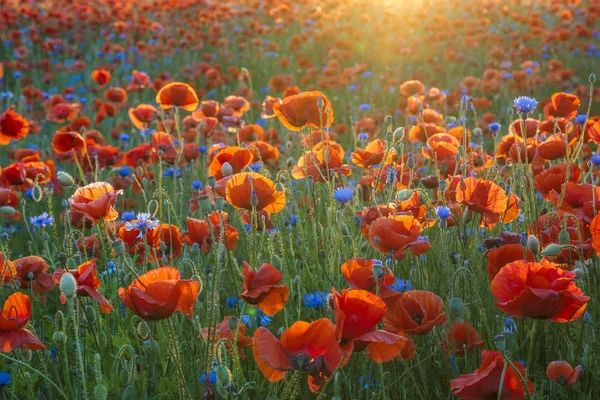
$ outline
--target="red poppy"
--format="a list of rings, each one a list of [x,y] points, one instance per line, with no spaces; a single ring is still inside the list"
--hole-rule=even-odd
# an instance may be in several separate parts
[[[156,103],[163,109],[167,110],[175,107],[179,107],[190,112],[195,111],[199,103],[198,96],[192,87],[184,83],[178,82],[172,82],[163,86],[158,92],[156,96]]]
[[[237,241],[239,237],[238,231],[232,226],[227,223],[227,214],[223,212],[213,212],[207,216],[208,221],[204,219],[187,218],[186,223],[188,231],[183,236],[183,242],[188,245],[198,244],[204,253],[208,254],[214,239],[218,241],[221,236],[221,217],[223,220],[223,225],[225,229],[223,236],[223,243],[226,248],[230,250],[235,250]]]
[[[70,198],[69,203],[72,210],[82,213],[91,221],[95,224],[102,220],[107,221],[115,221],[118,217],[118,213],[113,207],[116,202],[118,196],[123,191],[115,191],[113,187],[108,183],[104,182],[96,182],[83,187],[78,188]]]
[[[123,241],[129,254],[138,256],[137,263],[141,265],[146,263],[149,260],[155,260],[156,258],[154,253],[160,254],[161,230],[157,229],[146,229],[145,234],[142,234],[140,230],[136,227],[129,229],[125,224],[118,229],[118,238]],[[138,220],[132,220],[131,224],[135,225]]]
[[[100,309],[103,313],[110,313],[113,308],[106,298],[96,290],[103,284],[96,275],[96,260],[91,260],[79,265],[76,270],[67,270],[61,269],[54,271],[53,278],[55,283],[60,283],[61,279],[65,273],[70,273],[76,280],[77,295],[83,297],[90,297],[99,303]],[[67,299],[61,294],[60,300],[64,305],[67,301]]]
[[[283,279],[283,274],[273,266],[267,263],[263,263],[257,271],[253,271],[247,262],[244,262],[242,273],[244,277],[244,286],[243,291],[239,296],[245,301],[261,309],[266,315],[271,316],[283,309],[289,297],[289,290],[287,285],[278,283]]]
[[[164,319],[170,317],[175,311],[179,311],[191,318],[193,314],[193,307],[201,287],[200,283],[195,280],[182,280],[179,272],[175,267],[165,266],[146,272],[131,283],[127,289],[120,287],[117,292],[125,306],[138,316],[147,321]]]
[[[474,212],[482,214],[482,222],[492,225],[498,222],[507,209],[509,199],[505,191],[498,185],[490,181],[473,177],[461,178],[456,188],[456,201],[461,204],[465,205]]]
[[[370,224],[368,235],[371,245],[374,249],[383,253],[393,252],[392,257],[398,261],[406,257],[406,250],[410,248],[412,255],[419,256],[427,251],[432,247],[427,238],[420,236],[422,232],[422,227],[418,220],[411,215],[391,215],[386,217],[380,217]]]
[[[505,361],[501,352],[495,352],[488,350],[483,350],[482,355],[482,361],[480,367],[470,374],[464,374],[450,381],[450,385],[453,395],[459,398],[472,400],[489,399],[497,399],[502,377],[504,378],[502,389],[502,398],[516,400],[526,398],[525,389],[520,376],[527,376],[524,366],[521,362],[513,362],[513,365],[517,368],[518,372],[509,364],[503,375]],[[527,391],[530,395],[533,393],[534,387],[532,383],[528,380],[527,387]]]
[[[557,118],[559,117],[564,118],[569,120],[575,118],[577,115],[577,109],[581,103],[577,96],[569,93],[560,92],[552,95],[551,101],[544,107],[544,111],[546,118],[551,117]]]
[[[400,87],[400,94],[407,97],[422,93],[425,91],[425,86],[418,80],[409,80],[402,83]]]
[[[291,174],[294,179],[303,179],[312,176],[315,182],[321,182],[328,181],[331,177],[331,175],[338,176],[340,175],[349,176],[352,172],[351,168],[344,164],[345,151],[338,143],[330,141],[321,141],[314,146],[311,150],[305,152],[299,159],[297,163],[293,168]]]
[[[148,104],[141,104],[136,107],[129,109],[128,114],[131,122],[136,128],[141,129],[147,129],[150,125],[150,123],[154,121],[159,111],[153,106]]]
[[[52,147],[57,154],[61,155],[65,155],[69,156],[74,154],[77,155],[85,154],[86,150],[86,142],[82,135],[77,132],[73,131],[59,131],[54,134],[52,141]]]
[[[528,317],[538,319],[548,319],[554,322],[570,322],[580,317],[583,313],[590,298],[583,295],[581,289],[577,287],[574,281],[575,273],[560,268],[542,258],[541,262],[529,262],[522,260],[510,263],[502,268],[491,283],[491,290],[497,301],[496,306],[502,311],[515,317]]]
[[[546,374],[549,379],[561,385],[567,386],[571,386],[577,382],[582,370],[582,366],[578,365],[576,368],[572,368],[568,362],[564,361],[554,361],[549,363],[546,370]]]
[[[386,311],[386,305],[379,297],[364,290],[357,289],[343,290],[340,295],[333,289],[334,312],[336,324],[336,334],[343,351],[348,358],[353,351],[358,352],[367,348],[370,357],[377,363],[387,362],[401,354],[408,341],[405,337],[382,330],[376,330],[378,324],[382,319]]]
[[[98,84],[103,87],[109,84],[111,80],[111,73],[105,69],[99,68],[100,69],[95,69],[91,74],[92,79]]]
[[[567,152],[567,139],[565,135],[560,133],[556,133],[551,135],[543,142],[538,145],[536,149],[537,156],[538,156],[546,160],[554,160],[565,157]]]
[[[28,256],[22,258],[16,259],[12,261],[16,272],[15,278],[21,283],[21,287],[26,288],[30,287],[37,293],[49,292],[56,285],[51,275],[46,273],[49,267],[42,257],[36,256]]]
[[[360,211],[356,211],[355,216],[361,221],[361,233],[363,237],[368,237],[368,233],[371,225],[374,221],[380,217],[386,217],[394,213],[395,208],[391,206],[381,205],[377,205],[370,207],[365,207]]]
[[[537,220],[533,222],[529,228],[529,232],[538,238],[542,247],[546,247],[551,244],[567,244],[571,246],[562,248],[559,254],[548,258],[554,262],[562,264],[572,264],[577,260],[582,259],[587,259],[593,256],[593,237],[589,237],[584,220],[576,216],[567,216],[564,211],[559,210],[557,214],[547,214],[540,216]],[[564,235],[565,231],[567,235]]]
[[[244,172],[232,176],[227,182],[225,199],[236,208],[250,211],[254,210],[259,211],[263,210],[270,213],[277,213],[281,211],[285,205],[286,199],[285,192],[277,190],[273,182],[269,179],[259,174],[252,172]]]
[[[390,149],[386,149],[386,142],[380,139],[376,139],[371,142],[363,149],[357,148],[352,154],[352,162],[361,167],[366,168],[378,164],[390,164],[396,156],[396,150],[392,148]]]
[[[262,104],[262,111],[260,115],[262,119],[268,119],[276,117],[275,113],[273,109],[274,105],[277,104],[282,104],[282,100],[280,98],[272,97],[267,95],[265,99]]]
[[[105,89],[104,95],[104,99],[111,102],[118,103],[123,103],[127,101],[128,97],[127,92],[122,88],[113,87],[106,90]]]
[[[318,128],[328,128],[334,123],[334,115],[332,106],[328,98],[321,91],[310,91],[299,94],[286,97],[281,104],[276,102],[273,106],[273,110],[275,114],[286,128],[293,131],[298,131],[307,126]],[[318,107],[321,100],[322,108]]]
[[[240,172],[249,165],[250,165],[253,159],[253,155],[251,151],[245,148],[234,146],[229,146],[218,151],[210,163],[208,171],[209,176],[213,176],[218,180],[224,177],[222,168],[226,162],[231,168],[229,175],[236,174]]]
[[[391,332],[405,332],[409,334],[421,335],[427,333],[435,326],[443,324],[447,319],[446,314],[442,312],[444,304],[442,300],[433,293],[423,290],[414,290],[396,294],[385,299],[387,310],[384,316],[384,330]]]
[[[201,102],[199,108],[195,111],[192,112],[192,116],[195,120],[200,121],[204,120],[208,118],[212,118],[217,117],[220,109],[220,106],[218,102],[214,100],[206,100]]]
[[[30,331],[24,328],[27,324],[31,315],[32,308],[30,299],[27,295],[17,292],[8,296],[4,303],[2,313],[0,316],[0,351],[7,353],[19,348],[23,348],[31,350],[42,350],[46,348],[41,341]]]
[[[169,224],[161,224],[158,229],[159,231],[159,235],[162,241],[161,251],[165,258],[170,261],[174,260],[180,256],[183,248],[182,235],[179,227],[175,225]]]
[[[14,106],[11,106],[0,115],[0,145],[6,145],[13,141],[21,140],[29,135],[30,129],[30,124],[23,116],[13,111]]]
[[[534,261],[534,255],[526,248],[519,244],[507,244],[491,249],[486,252],[487,264],[486,268],[490,281],[494,278],[500,269],[506,265],[512,262],[525,259],[530,262]]]
[[[340,363],[342,358],[336,335],[336,327],[327,319],[320,319],[311,323],[300,321],[296,322],[282,333],[280,340],[276,339],[270,331],[264,327],[258,328],[254,334],[253,347],[253,353],[258,367],[268,381],[277,382],[284,378],[287,371],[297,370],[309,372],[309,389],[314,392],[318,391]]]
[[[539,192],[547,199],[549,198],[549,193],[553,190],[559,193],[561,192],[567,179],[567,163],[559,163],[561,164],[554,165],[544,170],[535,176],[534,181],[534,188]],[[581,168],[574,164],[570,164],[570,168],[568,181],[576,183],[581,179]]]
[[[244,348],[252,345],[253,338],[245,335],[246,326],[242,321],[235,317],[228,316],[223,319],[223,321],[216,325],[216,328],[214,332],[209,332],[209,328],[202,328],[202,336],[199,336],[200,339],[207,339],[211,336],[215,344],[222,339],[227,339],[226,345],[227,349],[231,352],[230,344],[236,343],[240,357],[246,359],[246,355],[241,351]]]
[[[390,295],[396,293],[385,287],[395,284],[395,278],[391,271],[385,266],[371,259],[367,260],[362,258],[354,258],[345,262],[341,267],[341,271],[348,283],[354,288],[365,290],[375,294],[378,286],[380,297],[384,298],[387,291],[390,291]],[[377,264],[378,275],[375,279],[373,266]]]
[[[253,156],[252,163],[261,162],[267,165],[271,163],[275,164],[279,158],[279,150],[274,146],[264,141],[253,141],[248,144],[248,149],[252,152]]]
[[[447,354],[452,355],[464,355],[466,350],[471,351],[476,347],[483,348],[484,340],[474,327],[466,322],[462,322],[454,321],[445,336],[443,346]]]

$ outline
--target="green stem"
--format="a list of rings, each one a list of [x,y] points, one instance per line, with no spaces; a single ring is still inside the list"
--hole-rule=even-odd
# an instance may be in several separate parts
[[[23,367],[24,367],[39,375],[50,383],[64,399],[68,400],[70,399],[66,395],[56,383],[46,375],[25,363],[22,362],[18,360],[8,356],[0,352],[0,356],[1,356],[6,359],[16,363]]]

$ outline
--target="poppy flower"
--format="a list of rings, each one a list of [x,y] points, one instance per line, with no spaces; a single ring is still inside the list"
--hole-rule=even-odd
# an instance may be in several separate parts
[[[62,102],[53,106],[48,112],[46,118],[51,121],[62,123],[66,120],[70,121],[74,120],[77,116],[80,110],[80,104],[73,104]]]
[[[155,261],[156,257],[154,253],[160,254],[161,234],[162,230],[156,228],[158,226],[151,226],[146,222],[140,219],[131,221],[126,225],[121,226],[118,230],[118,238],[123,241],[129,254],[138,256],[137,263],[141,265],[146,263],[149,259]],[[156,223],[153,220],[152,225]],[[157,220],[156,225],[158,225]]]
[[[587,259],[593,256],[593,237],[589,237],[585,222],[583,219],[577,216],[570,217],[566,216],[564,211],[559,210],[557,214],[542,215],[530,225],[529,232],[538,238],[542,247],[546,247],[551,244],[569,244],[571,247],[562,248],[559,254],[548,258],[554,262],[564,264],[573,264],[575,260],[583,259]],[[565,232],[568,234],[563,237],[562,234]],[[563,241],[568,240],[568,242]]]
[[[248,144],[248,149],[252,152],[253,156],[253,163],[260,162],[265,163],[263,164],[275,163],[279,160],[279,150],[274,146],[264,141],[253,141]]]
[[[537,146],[536,150],[537,156],[541,157],[546,160],[554,160],[565,157],[567,152],[567,140],[564,134],[558,133],[551,135],[543,142]]]
[[[417,80],[409,80],[404,82],[400,86],[400,95],[407,97],[412,96],[416,94],[419,94],[425,91],[425,87],[421,81]]]
[[[381,217],[386,217],[393,214],[395,209],[392,204],[390,205],[377,205],[369,207],[365,207],[360,211],[356,211],[355,216],[360,220],[361,226],[361,233],[363,237],[368,237],[368,233],[371,225],[375,220]]]
[[[512,262],[525,259],[530,262],[534,262],[534,256],[530,251],[520,244],[505,244],[498,247],[488,250],[485,255],[487,259],[487,264],[486,269],[491,282],[495,276],[502,267]]]
[[[262,119],[268,119],[276,117],[275,113],[273,109],[274,105],[277,104],[282,104],[282,100],[280,98],[272,97],[268,95],[267,95],[265,99],[262,104],[262,111],[260,115]]]
[[[16,259],[12,261],[16,272],[15,278],[21,283],[21,287],[26,288],[30,287],[37,293],[49,292],[55,285],[52,275],[46,273],[49,267],[42,257],[36,256],[28,256],[22,258]]]
[[[46,348],[41,341],[30,331],[24,328],[27,324],[31,315],[32,308],[30,299],[27,295],[17,292],[8,296],[4,303],[2,312],[0,315],[0,351],[7,353],[19,348],[23,348],[31,350],[42,350]]]
[[[123,103],[127,101],[128,97],[127,92],[122,88],[114,87],[108,89],[104,91],[104,95],[103,95],[105,100],[115,103]]]
[[[275,103],[273,106],[273,111],[283,125],[288,129],[294,131],[298,131],[307,126],[318,128],[328,128],[334,123],[334,115],[332,106],[328,98],[321,91],[310,91],[299,94],[286,97],[282,103]],[[319,105],[321,100],[323,105],[320,109]]]
[[[226,200],[236,208],[250,211],[254,210],[259,211],[263,210],[270,213],[277,213],[281,211],[285,205],[286,199],[285,192],[277,190],[273,182],[269,179],[259,174],[252,172],[244,172],[232,176],[227,182],[225,196]]]
[[[529,262],[522,260],[513,262],[501,268],[491,283],[491,291],[497,301],[494,305],[502,311],[515,317],[528,317],[538,319],[547,319],[554,322],[569,322],[579,318],[583,313],[590,298],[586,297],[574,281],[575,273],[560,268],[544,259],[540,262]]]
[[[182,235],[179,227],[175,225],[171,224],[162,224],[158,227],[159,235],[162,241],[161,246],[162,252],[167,260],[171,261],[175,259],[180,256],[183,248]]]
[[[546,118],[551,117],[557,118],[561,117],[569,120],[575,118],[577,115],[577,110],[581,103],[580,99],[576,95],[564,92],[560,92],[552,95],[551,101],[544,107],[544,111]]]
[[[341,267],[341,271],[348,283],[354,288],[365,290],[375,294],[377,287],[379,287],[381,298],[387,287],[395,284],[395,278],[391,271],[387,267],[371,259],[367,260],[362,258],[354,258],[345,262]],[[377,277],[376,279],[373,266],[377,264]]]
[[[386,142],[380,139],[376,139],[371,142],[363,149],[357,148],[352,154],[352,162],[361,167],[366,168],[378,164],[390,164],[396,156],[396,150],[392,148],[386,151]]]
[[[231,116],[234,117],[241,117],[246,112],[250,110],[250,104],[246,98],[239,96],[231,95],[233,96],[227,96],[224,100],[222,106],[222,110],[228,109],[232,111]]]
[[[499,186],[493,182],[483,179],[472,177],[461,179],[456,188],[456,201],[466,206],[474,212],[482,215],[482,222],[491,225],[497,223],[507,208],[509,198],[504,190]]]
[[[60,155],[64,154],[69,155],[71,153],[76,155],[85,154],[87,148],[85,139],[82,135],[77,132],[73,131],[59,131],[54,134],[52,141],[52,147],[56,153]]]
[[[552,190],[559,193],[562,192],[567,175],[567,163],[562,163],[551,166],[535,176],[533,184],[534,184],[534,188],[546,198],[548,199],[549,195]],[[574,164],[570,164],[568,181],[576,183],[581,179],[581,168]]]
[[[192,112],[192,117],[197,121],[202,121],[206,119],[215,117],[219,114],[220,106],[218,102],[214,100],[205,100],[200,103],[199,108],[195,111]]]
[[[287,285],[278,283],[283,279],[283,274],[273,266],[267,263],[263,263],[257,271],[253,271],[247,262],[244,262],[242,272],[244,279],[243,290],[240,296],[244,301],[261,309],[266,315],[271,316],[283,309],[289,297],[289,290]]]
[[[192,87],[182,82],[172,82],[163,86],[158,92],[156,96],[156,103],[163,109],[167,110],[175,107],[179,107],[187,111],[192,112],[198,108],[199,101],[196,93]]]
[[[11,106],[0,115],[0,145],[6,145],[13,141],[21,140],[29,135],[30,129],[30,124],[24,117],[14,111],[13,112],[14,106]]]
[[[505,361],[501,352],[495,352],[488,350],[482,350],[482,359],[480,367],[470,374],[462,374],[457,378],[450,381],[450,386],[453,395],[459,398],[472,400],[487,399],[497,399],[502,377],[504,378],[502,389],[502,399],[526,399],[525,389],[520,376],[527,376],[524,366],[521,362],[512,362],[517,369],[518,373],[510,364],[506,369],[504,376],[503,375],[504,365]],[[531,395],[534,389],[533,385],[528,379],[527,384],[527,392]]]
[[[566,386],[571,386],[577,382],[582,370],[582,366],[578,365],[576,368],[572,368],[568,362],[564,361],[553,361],[548,364],[546,371],[546,374],[549,379],[558,384]]]
[[[344,290],[339,294],[333,289],[334,312],[336,324],[336,334],[344,352],[348,358],[353,351],[358,352],[367,349],[371,358],[377,363],[387,362],[401,354],[408,341],[405,337],[382,330],[376,330],[378,324],[382,319],[386,311],[386,306],[383,300],[377,296],[367,291],[358,289]]]
[[[146,272],[133,281],[127,289],[120,287],[117,292],[125,306],[142,319],[147,321],[158,320],[170,317],[175,311],[179,311],[191,318],[193,314],[193,308],[201,287],[200,283],[195,280],[182,280],[179,272],[175,267],[165,266]]]
[[[253,159],[253,155],[251,151],[245,148],[234,146],[229,146],[218,151],[210,163],[208,171],[209,176],[213,176],[218,180],[224,177],[222,168],[225,163],[228,163],[231,168],[230,175],[238,173],[251,164]]]
[[[314,146],[311,150],[305,152],[299,159],[297,163],[293,168],[291,174],[294,179],[303,179],[312,176],[315,182],[321,182],[328,181],[332,176],[337,176],[341,175],[348,176],[352,173],[352,169],[343,163],[345,152],[343,148],[337,143],[330,141],[321,141]]]
[[[199,336],[200,339],[207,339],[211,336],[215,344],[221,339],[226,339],[229,341],[224,344],[231,353],[230,345],[236,342],[240,358],[246,358],[246,355],[241,350],[246,347],[251,346],[253,342],[253,337],[245,335],[246,326],[241,320],[235,317],[228,316],[223,319],[223,321],[216,325],[214,332],[209,332],[209,328],[202,328],[202,336]]]
[[[384,316],[384,330],[391,332],[397,332],[401,331],[409,334],[420,335],[426,334],[435,326],[443,324],[447,319],[446,314],[442,312],[444,303],[438,296],[431,292],[423,290],[415,290],[397,294],[385,299],[387,310]]]
[[[320,319],[310,323],[298,320],[281,334],[280,340],[277,340],[267,328],[261,327],[256,330],[253,339],[253,352],[258,368],[269,382],[277,382],[283,379],[287,371],[309,371],[309,389],[314,392],[318,391],[325,381],[333,372],[343,359],[336,336],[336,327],[327,319]]]
[[[227,214],[223,212],[213,212],[207,216],[208,223],[206,219],[198,219],[187,217],[186,224],[188,230],[183,236],[183,243],[191,246],[197,243],[204,253],[208,254],[213,243],[213,238],[218,241],[221,236],[221,224],[220,220],[222,217],[225,230],[223,237],[223,243],[226,248],[230,250],[235,250],[237,241],[239,237],[239,233],[234,227],[227,223]]]
[[[368,234],[371,245],[374,249],[383,253],[393,252],[392,257],[398,261],[406,257],[405,250],[410,249],[413,255],[418,256],[428,251],[431,247],[431,245],[426,237],[420,236],[422,232],[422,227],[418,220],[411,215],[392,215],[385,217],[380,217],[371,223]]]
[[[99,85],[103,87],[109,84],[111,80],[111,73],[105,69],[99,68],[100,69],[95,69],[91,74],[92,79]]]
[[[150,123],[154,121],[159,111],[153,106],[148,104],[141,104],[136,107],[128,109],[128,113],[131,123],[138,129],[146,129],[149,127]]]
[[[86,297],[90,297],[99,303],[101,312],[109,314],[112,311],[113,307],[104,296],[96,290],[102,285],[102,283],[96,274],[96,260],[90,260],[78,266],[77,270],[67,270],[61,269],[54,271],[53,278],[55,283],[59,283],[65,273],[70,273],[76,279],[76,292],[77,296]],[[64,304],[68,301],[61,293],[60,301]]]
[[[117,200],[117,196],[123,192],[121,190],[117,191],[108,183],[104,182],[97,182],[78,188],[69,200],[71,210],[82,213],[91,221],[95,224],[102,220],[107,221],[115,221],[118,217],[118,213],[113,207]]]
[[[474,327],[466,322],[462,322],[454,321],[445,336],[443,346],[447,354],[452,355],[464,355],[466,350],[470,352],[476,347],[482,348],[484,344],[484,340]]]

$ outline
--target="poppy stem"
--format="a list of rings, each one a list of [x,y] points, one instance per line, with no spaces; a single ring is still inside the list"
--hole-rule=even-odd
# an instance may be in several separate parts
[[[533,358],[534,347],[537,331],[538,320],[534,319],[531,330],[530,336],[530,340],[528,354],[526,365],[528,371],[531,371]]]
[[[67,400],[70,398],[66,396],[66,395],[56,383],[51,379],[40,371],[34,368],[29,365],[18,360],[8,356],[0,352],[0,356],[8,360],[16,363],[23,367],[24,367],[37,374],[41,377],[48,381],[57,391],[60,395],[63,398]]]
[[[502,395],[505,378],[506,373],[508,366],[508,362],[505,362],[503,368],[500,380],[500,382],[498,390],[497,400],[501,400],[502,399]]]
[[[179,352],[178,343],[176,337],[174,328],[170,318],[166,318],[166,322],[168,329],[170,337],[171,344],[173,348],[172,352],[178,376],[178,383],[180,399],[189,398],[185,385],[185,377],[181,365],[181,358]]]

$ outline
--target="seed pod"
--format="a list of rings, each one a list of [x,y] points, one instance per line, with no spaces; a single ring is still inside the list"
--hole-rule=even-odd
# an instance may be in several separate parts
[[[550,257],[558,255],[562,250],[563,246],[559,244],[551,244],[542,250],[541,255],[544,257]]]
[[[59,171],[56,176],[59,183],[64,187],[71,187],[75,185],[75,181],[71,175],[63,171]]]

